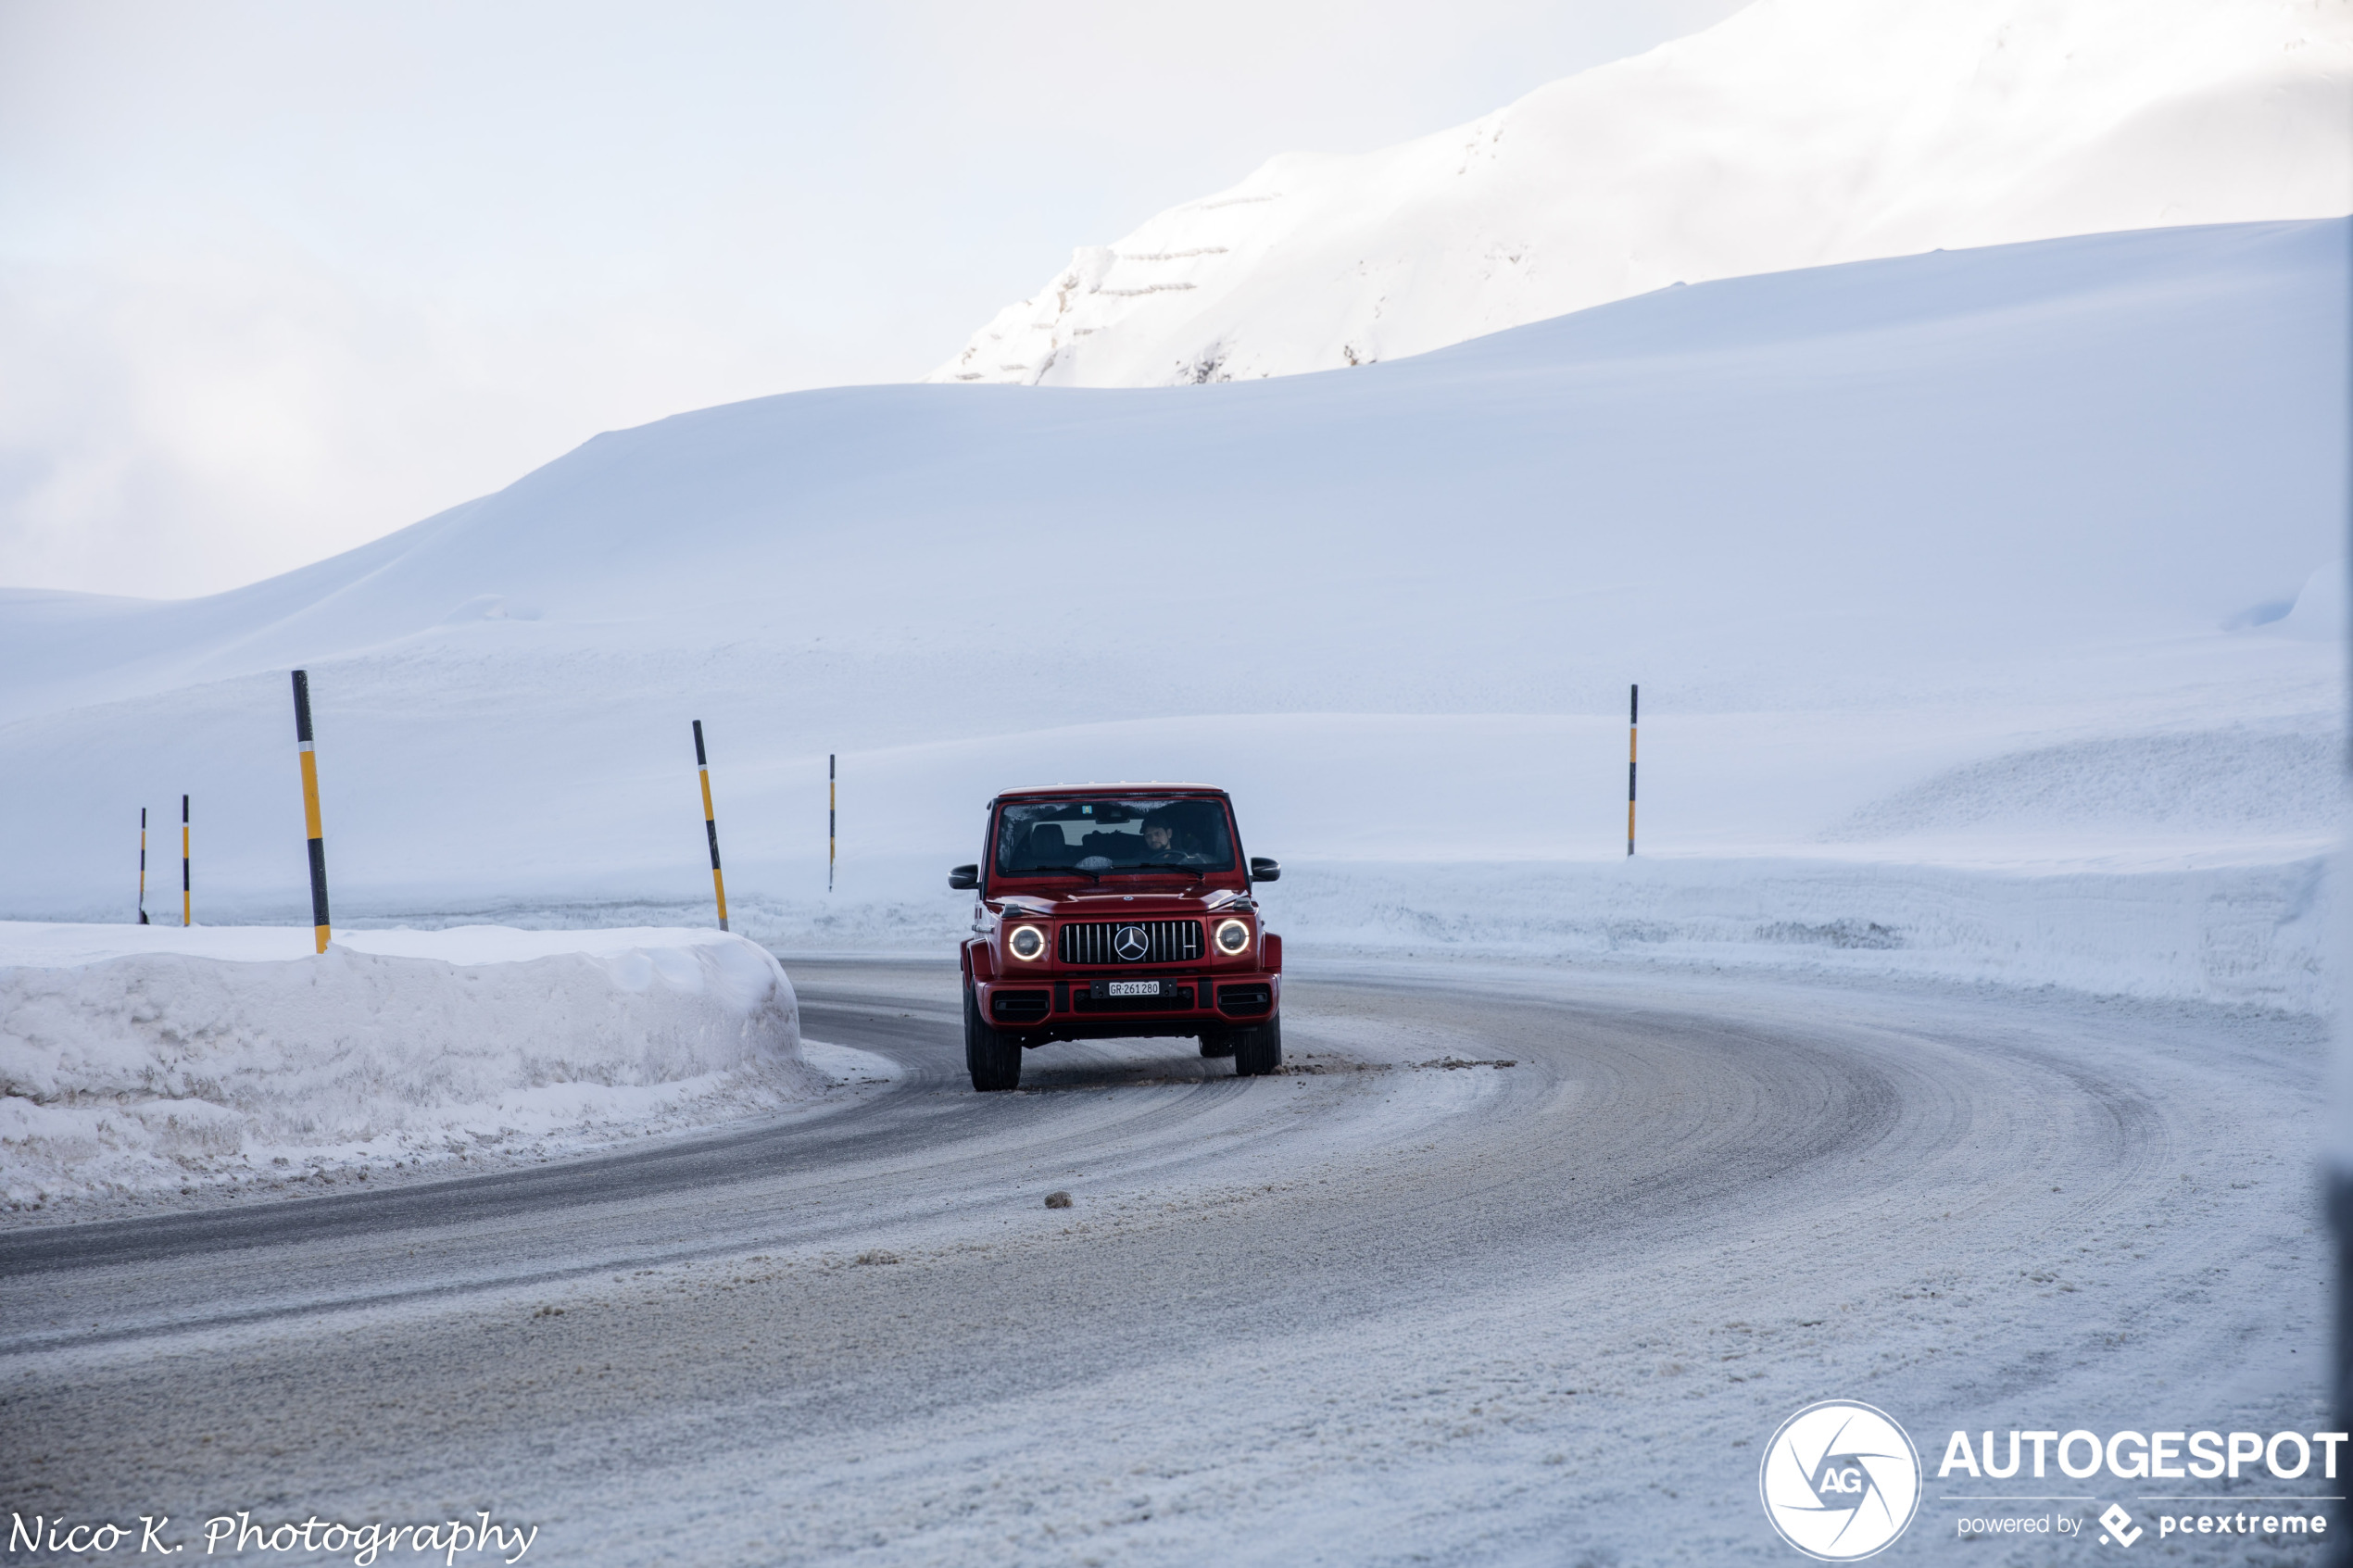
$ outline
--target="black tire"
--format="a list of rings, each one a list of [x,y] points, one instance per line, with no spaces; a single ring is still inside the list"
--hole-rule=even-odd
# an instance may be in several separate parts
[[[1208,1029],[1200,1035],[1200,1053],[1203,1058],[1214,1059],[1232,1057],[1236,1052],[1231,1033],[1222,1029]]]
[[[1019,1086],[1024,1048],[1008,1034],[987,1023],[981,1017],[975,992],[969,986],[964,992],[964,1023],[967,1066],[975,1091],[987,1092],[1013,1090]]]
[[[1230,1035],[1237,1076],[1270,1075],[1279,1069],[1282,1060],[1279,1016],[1271,1016],[1262,1023],[1252,1028],[1233,1031]]]

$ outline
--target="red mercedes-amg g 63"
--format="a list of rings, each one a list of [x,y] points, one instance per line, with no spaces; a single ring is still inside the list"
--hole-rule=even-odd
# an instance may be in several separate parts
[[[1055,785],[1006,791],[989,803],[983,860],[950,871],[950,888],[977,891],[972,935],[960,947],[967,1063],[976,1091],[1016,1088],[1025,1049],[1054,1041],[1120,1036],[1198,1037],[1203,1057],[1232,1057],[1238,1075],[1271,1074],[1279,1065],[1280,937],[1267,931],[1252,889],[1280,875],[1276,860],[1245,858],[1226,792],[1197,784]]]

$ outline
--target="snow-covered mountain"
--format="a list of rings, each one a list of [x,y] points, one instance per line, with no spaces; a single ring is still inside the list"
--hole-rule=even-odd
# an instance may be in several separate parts
[[[2011,973],[2223,994],[2279,1000],[2313,995],[2311,857],[2336,834],[2346,454],[2347,235],[2345,220],[2152,231],[1870,262],[1670,289],[1364,370],[1148,391],[868,386],[768,397],[606,434],[498,492],[297,573],[178,603],[0,593],[0,916],[130,919],[140,808],[156,809],[150,887],[176,910],[177,796],[194,795],[197,919],[308,919],[307,862],[286,671],[309,668],[338,919],[485,911],[611,924],[698,917],[711,886],[688,721],[704,720],[738,927],[798,941],[943,943],[960,914],[941,868],[969,858],[993,790],[1053,779],[1207,777],[1235,789],[1253,850],[1285,859],[1281,915],[1302,937],[1375,929],[1502,940],[1830,942],[1860,929],[1875,963],[1990,954]],[[1627,684],[1643,688],[1643,857],[1624,860]],[[840,886],[825,896],[826,754],[841,754]]]
[[[2353,4],[2347,0],[1761,0],[1711,30],[1555,83],[1468,125],[1365,156],[1283,155],[1229,190],[1164,211],[1114,245],[1086,247],[1036,295],[1006,307],[929,380],[1078,386],[1144,386],[1282,375],[1390,359],[1670,285],[1931,251],[2151,227],[2337,215],[2353,210]]]

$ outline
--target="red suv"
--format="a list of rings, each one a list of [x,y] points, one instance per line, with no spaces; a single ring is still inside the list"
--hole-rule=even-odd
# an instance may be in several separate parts
[[[952,869],[950,887],[978,892],[972,935],[960,947],[967,1061],[975,1090],[1009,1090],[1018,1086],[1024,1050],[1053,1041],[1121,1036],[1198,1036],[1203,1057],[1232,1056],[1238,1075],[1264,1075],[1279,1068],[1280,937],[1267,931],[1252,886],[1278,879],[1279,865],[1265,857],[1245,859],[1226,791],[1196,784],[1055,785],[1007,791],[990,802],[983,862]]]

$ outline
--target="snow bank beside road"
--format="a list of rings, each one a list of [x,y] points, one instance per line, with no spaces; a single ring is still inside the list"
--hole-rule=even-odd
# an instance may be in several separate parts
[[[1412,861],[1285,859],[1284,879],[1258,894],[1295,960],[1336,954],[1608,962],[2051,986],[2094,995],[2258,1006],[2303,1014],[2328,1014],[2339,1004],[2327,950],[2334,883],[2324,842],[2284,852],[2271,841],[2235,857],[2225,847],[2158,856],[2148,845],[2028,863],[1901,860],[1881,846],[1743,856],[1645,855],[1629,860]],[[970,897],[910,893],[900,900],[731,900],[738,925],[784,951],[918,955],[945,962],[965,924]]]
[[[354,933],[318,956],[305,929],[107,927],[0,923],[0,1176],[12,1210],[63,1198],[388,1174],[460,1159],[530,1157],[724,1119],[814,1096],[823,1081],[802,1058],[792,985],[773,957],[748,940],[710,930],[529,932],[490,927]]]
[[[2055,986],[2093,994],[2257,1005],[2299,1013],[2326,1013],[2337,1006],[2327,960],[2331,887],[2326,856],[2281,862],[2129,870],[2007,870],[1858,860],[1707,858],[1478,865],[1328,863],[1291,866],[1266,899],[1275,926],[1300,948],[1540,958],[1608,957],[1642,961]]]

